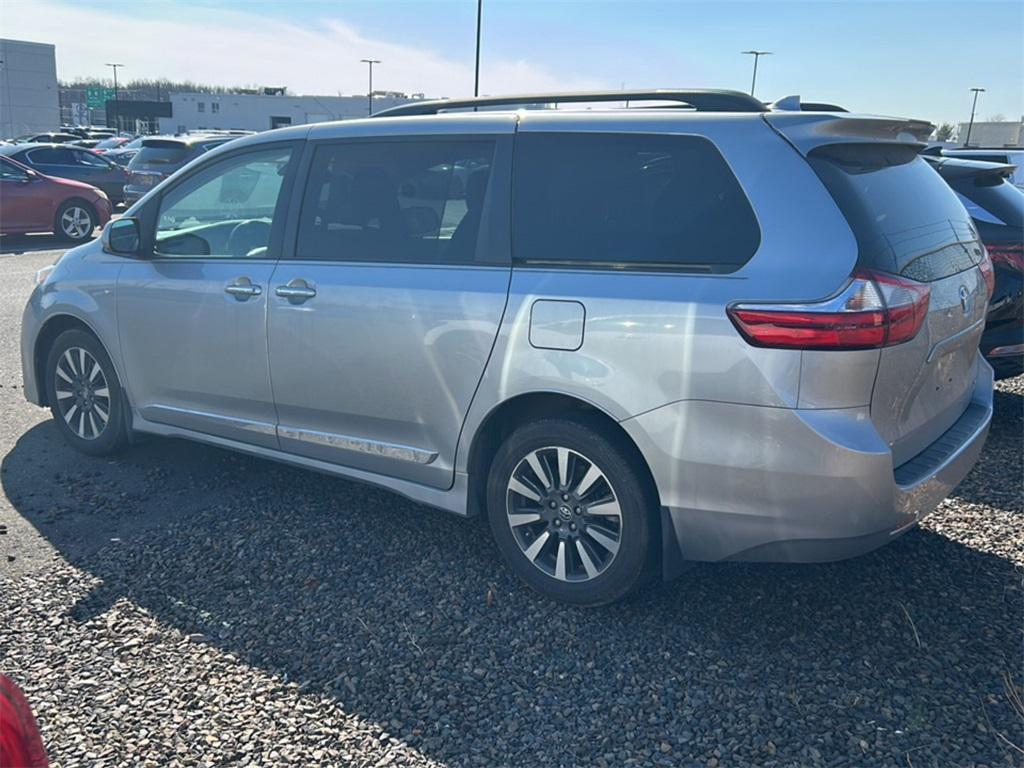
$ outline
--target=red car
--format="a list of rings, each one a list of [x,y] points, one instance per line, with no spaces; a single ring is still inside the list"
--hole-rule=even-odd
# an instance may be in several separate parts
[[[90,239],[97,227],[103,227],[111,218],[112,208],[110,200],[102,191],[87,184],[71,180],[47,176],[7,157],[0,157],[0,234],[21,234],[33,232],[52,232],[62,238],[77,243]]]
[[[19,688],[7,677],[0,675],[0,768],[47,768],[49,763],[39,730],[28,703]]]

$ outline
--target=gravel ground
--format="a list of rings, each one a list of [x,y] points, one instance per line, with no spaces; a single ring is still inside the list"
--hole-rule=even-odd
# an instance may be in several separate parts
[[[0,437],[0,669],[15,678],[33,703],[55,765],[408,765],[955,766],[1022,765],[1024,717],[1009,701],[1022,684],[1024,521],[1022,449],[1024,377],[999,384],[996,417],[984,455],[974,472],[923,526],[882,550],[851,561],[819,566],[699,565],[673,583],[653,585],[625,604],[589,612],[556,606],[524,590],[501,565],[483,524],[436,513],[375,489],[175,440],[143,442],[118,461],[85,458],[66,449],[44,413],[22,401],[15,338],[30,273],[53,258],[47,251],[0,258]]]

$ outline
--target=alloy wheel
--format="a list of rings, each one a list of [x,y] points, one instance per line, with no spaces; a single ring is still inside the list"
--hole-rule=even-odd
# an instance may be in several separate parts
[[[70,206],[62,214],[60,220],[60,225],[63,232],[67,237],[74,239],[81,239],[89,235],[94,227],[92,217],[88,211],[79,206]]]
[[[523,554],[536,568],[559,581],[574,582],[590,581],[605,571],[615,559],[621,543],[623,520],[617,495],[606,475],[594,462],[582,454],[566,447],[552,446],[531,451],[516,466],[507,483],[506,505],[507,519],[515,540]]]
[[[94,440],[104,433],[109,421],[111,408],[111,399],[107,378],[101,366],[90,352],[80,347],[70,347],[59,357],[55,371],[55,388],[58,410],[69,428],[82,440]]]

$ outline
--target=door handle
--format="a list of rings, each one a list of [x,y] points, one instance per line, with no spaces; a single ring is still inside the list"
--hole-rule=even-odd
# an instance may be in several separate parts
[[[285,285],[279,286],[275,289],[275,294],[280,297],[286,298],[293,303],[298,304],[316,296],[316,290],[304,280],[300,278],[295,278]]]
[[[260,286],[251,282],[249,278],[245,277],[241,277],[225,286],[224,291],[233,296],[239,301],[244,301],[251,297],[260,295],[262,291]]]

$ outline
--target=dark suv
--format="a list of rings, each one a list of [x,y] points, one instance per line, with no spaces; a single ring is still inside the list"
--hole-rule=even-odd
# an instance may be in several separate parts
[[[988,162],[942,156],[925,158],[954,190],[972,218],[981,240],[985,245],[995,268],[995,288],[988,307],[985,331],[980,342],[980,349],[994,369],[997,378],[1007,378],[1024,373],[1024,192],[1009,181],[1015,166],[1009,164]]]
[[[126,204],[132,204],[148,192],[155,186],[194,159],[213,148],[232,140],[235,136],[186,135],[174,137],[156,137],[143,139],[139,150],[128,164],[129,177],[124,189],[124,196]]]

